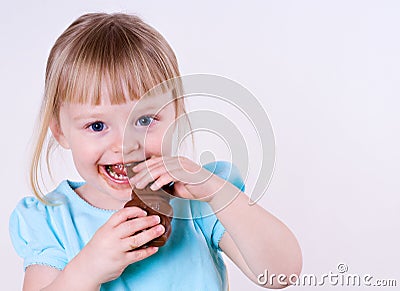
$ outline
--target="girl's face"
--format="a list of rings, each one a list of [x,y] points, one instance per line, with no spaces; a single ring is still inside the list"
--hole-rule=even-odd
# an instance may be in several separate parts
[[[62,147],[71,150],[76,169],[87,183],[76,190],[78,194],[95,206],[108,209],[120,209],[126,201],[130,200],[131,192],[129,181],[123,170],[123,163],[141,161],[154,155],[171,155],[172,133],[175,120],[175,111],[170,92],[163,95],[148,97],[133,101],[128,101],[124,104],[112,105],[107,97],[103,99],[102,105],[78,104],[65,104],[60,108],[59,127],[53,122],[51,127],[53,134]]]

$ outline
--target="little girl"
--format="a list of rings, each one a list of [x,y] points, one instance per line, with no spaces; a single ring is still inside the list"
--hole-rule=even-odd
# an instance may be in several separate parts
[[[222,251],[257,285],[260,274],[284,274],[280,281],[269,282],[262,287],[280,288],[290,284],[289,276],[300,272],[302,261],[300,249],[294,236],[284,224],[257,204],[249,205],[238,169],[228,162],[215,162],[201,166],[187,158],[171,155],[172,136],[169,129],[179,116],[185,116],[184,102],[177,89],[166,85],[162,93],[146,98],[141,97],[156,85],[180,76],[176,58],[170,46],[158,32],[135,16],[123,14],[104,14],[96,13],[81,16],[67,28],[57,40],[50,53],[46,69],[45,88],[36,147],[33,155],[30,178],[34,197],[26,197],[20,201],[10,218],[10,235],[16,251],[24,260],[24,290],[228,290],[227,272],[221,255]],[[149,215],[139,207],[122,207],[131,199],[132,186],[142,190],[151,182],[153,191],[173,182],[176,197],[188,199],[189,203],[179,205],[182,209],[171,203],[175,213],[184,213],[193,219],[173,218],[171,234],[165,246],[142,248],[146,243],[162,235],[165,230],[158,215]],[[56,144],[71,151],[75,166],[84,182],[62,181],[55,190],[45,195],[41,191],[39,170],[45,146],[46,160],[49,166],[49,154]],[[131,170],[136,174],[129,180],[124,164],[140,162]],[[122,143],[126,125],[130,127],[130,138],[127,144]],[[48,130],[52,133],[47,144]]]

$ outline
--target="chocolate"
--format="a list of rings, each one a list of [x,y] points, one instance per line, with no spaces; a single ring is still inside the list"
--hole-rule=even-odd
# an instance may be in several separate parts
[[[172,231],[171,222],[173,214],[173,209],[169,203],[171,196],[174,192],[174,187],[172,182],[171,184],[163,186],[160,190],[154,191],[150,189],[151,184],[147,185],[144,189],[132,189],[132,195],[131,200],[126,203],[124,207],[136,206],[146,211],[148,215],[158,215],[160,218],[160,223],[165,227],[165,232],[160,236],[150,241],[144,245],[139,248],[145,248],[150,246],[154,246],[159,247],[164,245],[168,239]],[[127,164],[125,165],[127,172],[129,178],[133,177],[134,173],[132,172],[131,168],[134,164]]]

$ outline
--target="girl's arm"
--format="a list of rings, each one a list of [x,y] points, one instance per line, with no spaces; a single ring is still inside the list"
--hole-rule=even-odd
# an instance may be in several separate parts
[[[37,290],[41,290],[45,286],[49,285],[58,276],[61,271],[52,267],[47,266],[43,265],[31,265],[26,268],[25,274],[24,278],[23,291]]]
[[[85,290],[90,291],[99,290],[100,285],[91,287],[87,279],[79,277],[79,275],[83,276],[88,275],[88,270],[83,270],[83,272],[73,275],[73,272],[70,277],[61,271],[52,267],[47,266],[43,265],[30,265],[26,270],[24,280],[23,291],[53,290]]]
[[[196,199],[209,203],[219,220],[226,230],[219,244],[220,248],[229,256],[248,277],[258,284],[258,277],[266,272],[277,276],[282,275],[279,279],[284,284],[278,284],[276,277],[273,284],[264,284],[263,287],[280,288],[289,285],[288,279],[290,275],[300,273],[302,265],[302,258],[301,251],[296,239],[290,230],[278,219],[257,204],[249,205],[249,198],[235,186],[217,175],[210,172],[186,157],[153,157],[135,166],[131,169],[137,173],[131,180],[132,185],[140,189],[144,188],[148,183],[153,182],[151,189],[157,190],[173,181],[176,196],[188,199]],[[286,276],[286,280],[282,280],[282,276]]]
[[[293,234],[288,227],[274,216],[257,204],[249,205],[249,197],[242,192],[229,204],[226,202],[232,200],[233,195],[237,194],[239,190],[233,185],[214,174],[214,183],[222,185],[209,202],[226,231],[220,241],[219,246],[246,275],[253,281],[261,286],[271,288],[281,288],[290,285],[288,278],[293,274],[299,275],[302,265],[302,257],[299,245]],[[271,283],[269,279],[267,284],[261,285],[258,281],[258,277],[265,282],[267,273],[270,278],[272,274],[276,275]],[[277,279],[280,274],[284,275],[279,280],[285,284],[279,284]]]

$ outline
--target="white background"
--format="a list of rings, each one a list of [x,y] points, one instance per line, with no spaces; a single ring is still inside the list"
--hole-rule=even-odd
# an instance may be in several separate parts
[[[349,267],[349,273],[370,274],[376,278],[400,280],[399,262],[400,154],[400,103],[399,99],[400,63],[400,1],[149,1],[22,1],[14,0],[2,5],[0,58],[2,155],[1,180],[3,186],[0,217],[1,282],[3,290],[19,290],[23,281],[22,262],[13,249],[8,236],[8,218],[15,205],[23,196],[30,195],[28,184],[28,153],[32,144],[31,136],[43,89],[45,64],[50,49],[56,38],[72,21],[85,12],[135,12],[164,35],[176,52],[182,73],[211,73],[228,77],[249,88],[263,105],[271,120],[276,138],[276,167],[269,189],[259,203],[286,223],[296,235],[302,248],[304,260],[303,273],[321,274],[336,271],[337,264],[346,263]],[[231,290],[261,290],[239,272],[227,259]],[[303,287],[308,291],[317,287]],[[337,286],[333,290],[344,288]]]

